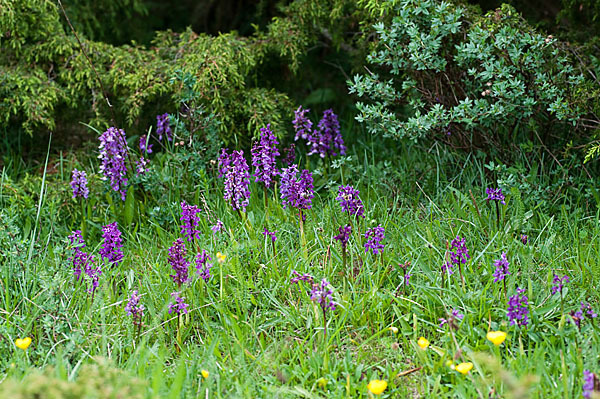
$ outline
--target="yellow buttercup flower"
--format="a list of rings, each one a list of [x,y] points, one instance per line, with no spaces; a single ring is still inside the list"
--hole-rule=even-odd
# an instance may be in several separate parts
[[[424,350],[427,349],[430,344],[430,343],[426,338],[422,337],[420,337],[417,342],[418,346],[422,349]]]
[[[467,363],[461,363],[457,365],[456,364],[455,370],[459,372],[464,375],[468,374],[469,372],[473,367],[473,363],[469,362],[465,362]]]
[[[388,385],[386,381],[382,380],[371,380],[367,386],[367,389],[372,393],[376,395],[379,395],[384,392]]]
[[[209,372],[207,370],[203,369],[202,368],[201,373],[202,377],[205,379],[207,379],[209,376]]]
[[[390,331],[395,334],[397,334],[399,330],[398,329],[397,327],[391,326],[393,327],[389,327],[389,331]]]
[[[222,252],[217,252],[216,256],[219,263],[222,264],[225,262],[226,257],[227,256],[221,253]]]
[[[507,336],[507,333],[502,331],[489,331],[487,334],[487,339],[497,346],[501,345],[505,340]]]
[[[16,339],[15,344],[17,347],[25,351],[26,350],[27,350],[30,345],[32,341],[33,340],[29,337],[27,337],[23,339]]]

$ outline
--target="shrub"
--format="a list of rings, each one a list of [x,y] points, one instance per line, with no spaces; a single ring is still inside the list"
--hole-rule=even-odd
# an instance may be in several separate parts
[[[587,111],[595,90],[588,90],[586,79],[574,66],[562,44],[552,37],[536,32],[508,5],[482,16],[469,9],[449,2],[401,0],[380,3],[368,2],[366,7],[373,12],[377,10],[394,13],[390,23],[379,22],[374,26],[378,39],[366,60],[377,68],[371,72],[356,76],[349,83],[350,91],[362,99],[356,105],[359,111],[357,121],[365,123],[369,133],[380,133],[386,136],[415,139],[426,137],[453,142],[457,145],[491,147],[502,141],[514,140],[520,133],[542,131],[544,138],[557,133],[565,139],[573,138],[571,126],[580,127],[581,118]]]

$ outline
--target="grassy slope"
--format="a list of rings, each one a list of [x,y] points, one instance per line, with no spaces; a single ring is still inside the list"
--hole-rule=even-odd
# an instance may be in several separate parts
[[[318,192],[306,223],[306,249],[302,248],[295,212],[283,209],[271,192],[268,210],[264,208],[262,188],[253,182],[247,221],[242,221],[222,199],[222,182],[209,172],[206,186],[193,179],[179,181],[159,204],[150,195],[140,196],[132,225],[124,226],[120,205],[110,206],[99,181],[95,180],[86,218],[88,247],[98,251],[101,225],[117,220],[124,235],[124,261],[117,267],[105,268],[93,303],[84,285],[74,284],[65,237],[81,223],[80,205],[70,198],[69,171],[80,163],[89,171],[97,168],[94,158],[54,160],[56,173],[46,176],[47,192],[39,202],[40,178],[27,175],[13,163],[4,170],[0,198],[2,224],[9,226],[11,217],[17,230],[0,233],[2,276],[0,307],[3,320],[0,345],[2,373],[12,381],[25,377],[37,380],[32,369],[56,363],[57,369],[48,373],[61,380],[72,379],[96,357],[110,358],[115,367],[148,382],[142,395],[168,397],[208,397],[297,398],[367,397],[366,386],[369,379],[384,378],[390,384],[383,397],[486,397],[491,390],[513,398],[529,385],[531,397],[563,398],[580,396],[583,368],[597,372],[599,353],[597,326],[586,320],[578,332],[567,313],[579,309],[579,301],[589,301],[598,310],[599,219],[575,207],[547,207],[514,188],[501,208],[501,227],[497,228],[495,209],[484,201],[485,187],[497,184],[485,178],[488,172],[476,158],[457,160],[440,147],[427,152],[411,145],[393,154],[383,143],[370,142],[353,145],[353,159],[314,175]],[[179,203],[183,198],[201,206],[200,197],[195,192],[199,185],[207,189],[204,193],[212,214],[223,220],[228,231],[212,236],[208,217],[201,221],[202,236],[188,255],[205,248],[215,260],[210,283],[196,279],[181,291],[190,303],[190,313],[179,321],[167,312],[171,292],[176,290],[167,261],[168,248],[179,235]],[[350,242],[348,268],[343,267],[339,244],[332,239],[340,225],[348,221],[334,197],[341,182],[359,187],[367,217],[356,224],[361,231],[381,223],[386,229],[384,256],[365,255],[363,238],[355,231]],[[508,296],[519,287],[525,288],[531,305],[529,328],[508,327],[503,286],[493,282],[493,261],[506,251],[510,264]],[[327,338],[323,337],[323,319],[319,308],[310,301],[306,285],[289,285],[292,269],[331,281],[338,306],[328,317]],[[472,258],[463,268],[464,286],[457,273],[443,280],[440,271],[448,242],[458,235],[465,237]],[[134,330],[123,308],[133,288],[139,290],[145,310],[143,334],[134,346]],[[553,272],[572,278],[564,293],[564,313],[558,296],[550,293]],[[437,325],[453,308],[465,315],[456,332]],[[489,328],[510,332],[507,341],[497,350],[484,338]],[[445,362],[452,357],[476,364],[467,377],[450,369]],[[266,224],[277,229],[276,255],[261,233]],[[25,354],[12,345],[16,337],[33,336],[33,344]],[[410,262],[410,285],[404,288],[399,263]],[[3,383],[4,397],[29,384]],[[420,350],[415,343],[421,335],[433,343],[427,351]],[[551,177],[540,174],[532,184],[546,185]],[[216,251],[226,254],[225,264],[216,263]],[[29,253],[30,237],[35,231],[39,238]],[[522,232],[530,236],[526,246],[518,238]],[[210,371],[209,379],[200,378],[201,368]],[[418,367],[423,368],[402,377],[397,374]],[[40,202],[39,229],[34,227]],[[391,326],[399,328],[396,335],[388,330]]]

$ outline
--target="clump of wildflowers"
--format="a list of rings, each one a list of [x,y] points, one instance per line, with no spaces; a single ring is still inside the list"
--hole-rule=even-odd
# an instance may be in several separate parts
[[[458,321],[462,320],[464,317],[464,315],[460,313],[458,309],[453,309],[451,313],[446,320],[446,318],[441,318],[437,320],[440,322],[439,326],[442,327],[447,324],[452,330],[457,330],[458,328]]]
[[[194,239],[199,239],[200,232],[197,228],[200,219],[198,215],[200,213],[200,209],[195,204],[194,206],[187,204],[184,200],[181,203],[181,215],[180,220],[182,221],[181,232],[187,239],[188,242]]]
[[[118,228],[117,222],[114,222],[107,225],[102,228],[103,233],[102,237],[103,239],[103,243],[99,251],[100,256],[101,256],[109,266],[113,264],[117,267],[123,258],[121,233]]]
[[[252,155],[252,163],[255,168],[254,176],[256,177],[256,182],[263,182],[266,187],[270,187],[274,182],[274,179],[279,173],[276,167],[276,157],[280,155],[277,145],[279,144],[270,127],[270,123],[267,126],[260,129],[261,134],[260,141],[254,144],[251,151]]]
[[[358,195],[359,195],[359,190],[354,189],[352,186],[348,185],[349,186],[340,186],[338,192],[337,200],[340,201],[340,205],[343,211],[348,213],[352,216],[362,216],[364,219],[364,207],[362,202]]]
[[[302,109],[301,105],[294,113],[295,117],[293,121],[292,121],[295,132],[295,142],[300,138],[307,140],[312,134],[312,123],[306,115],[307,112],[310,112],[310,109]]]
[[[207,262],[212,260],[209,254],[203,249],[202,252],[197,254],[195,262],[196,264],[196,268],[198,276],[206,282],[210,279],[211,275],[210,274],[210,270],[213,266],[213,264]]]
[[[327,327],[326,316],[328,310],[334,311],[337,305],[333,300],[332,296],[333,292],[328,281],[324,278],[320,283],[315,281],[314,277],[309,274],[301,274],[294,270],[291,271],[293,276],[290,280],[292,284],[296,284],[302,281],[311,284],[311,290],[310,292],[311,300],[319,304],[322,310],[324,321],[324,335],[326,336],[327,332],[326,327]]]
[[[289,206],[302,210],[306,210],[312,208],[312,201],[314,194],[313,178],[311,173],[306,169],[302,171],[299,178],[296,177],[298,172],[298,165],[293,165],[289,167],[282,169],[281,178],[281,196],[284,209]]]
[[[100,172],[103,175],[102,180],[110,180],[110,185],[113,190],[119,192],[123,201],[126,199],[126,188],[128,180],[126,176],[127,170],[125,161],[128,156],[128,151],[124,129],[118,129],[112,126],[99,137],[100,142],[99,149],[99,158],[101,159]]]
[[[182,239],[178,238],[169,249],[168,261],[175,273],[170,276],[173,280],[179,287],[188,281],[188,270],[189,264],[185,258],[187,251],[184,243]]]
[[[274,243],[277,239],[276,232],[277,234],[277,231],[271,232],[265,227],[263,233],[262,233],[265,237],[270,237],[272,242]]]
[[[528,316],[529,312],[528,305],[528,298],[525,294],[525,289],[517,288],[517,293],[509,298],[508,305],[508,310],[507,315],[509,319],[510,325],[526,326],[528,323]]]
[[[250,182],[249,175],[249,168],[247,163],[243,156],[243,151],[233,151],[231,155],[227,154],[226,150],[223,149],[219,161],[219,177],[224,176],[225,182],[224,199],[230,203],[234,210],[239,211],[244,211],[249,202],[250,193],[249,186]]]
[[[375,255],[383,252],[385,245],[380,242],[385,238],[385,230],[380,224],[378,226],[368,229],[365,234],[366,241],[364,245],[365,249],[365,254],[371,249]]]
[[[308,137],[308,143],[311,148],[308,155],[317,154],[323,159],[327,155],[335,156],[339,154],[344,155],[346,151],[343,139],[340,132],[340,126],[336,115],[334,114],[332,109],[324,111],[323,117],[317,126],[318,130]]]
[[[170,125],[170,119],[168,113],[165,113],[161,115],[157,115],[156,120],[157,118],[157,127],[156,132],[158,135],[158,140],[162,142],[163,134],[166,136],[168,141],[172,141],[172,133]]]
[[[505,201],[505,197],[503,193],[501,188],[486,188],[486,192],[487,196],[486,201],[497,201],[506,206]]]
[[[183,313],[183,314],[187,314],[188,310],[189,304],[185,303],[185,297],[180,297],[179,292],[174,292],[170,294],[174,299],[174,301],[169,304],[169,311],[168,309],[169,314],[173,313],[173,312],[179,315]]]
[[[507,259],[506,253],[503,252],[500,259],[494,261],[494,265],[496,268],[493,275],[494,277],[494,282],[497,282],[505,280],[507,276],[511,274],[509,270],[509,263]]]
[[[73,198],[82,197],[85,199],[87,199],[89,195],[89,188],[87,187],[88,183],[86,171],[80,171],[75,168],[72,172],[72,180],[70,184],[72,188],[73,194]]]
[[[451,262],[455,265],[466,264],[468,259],[470,259],[469,251],[466,245],[465,239],[458,236],[452,240],[451,245],[451,250],[450,254]]]

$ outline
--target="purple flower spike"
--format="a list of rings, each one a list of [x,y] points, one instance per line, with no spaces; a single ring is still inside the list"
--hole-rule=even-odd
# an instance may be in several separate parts
[[[352,186],[348,185],[349,186],[341,186],[339,187],[337,199],[340,203],[342,210],[343,211],[348,213],[352,216],[362,216],[364,219],[364,207],[362,202],[359,196],[359,190],[354,189]]]
[[[197,254],[195,262],[198,276],[206,282],[210,279],[211,275],[210,274],[210,270],[214,264],[207,262],[212,260],[209,254],[203,249],[202,252]]]
[[[136,163],[136,174],[137,176],[144,175],[148,169],[148,165],[149,161],[145,158],[144,157],[140,157],[140,158]]]
[[[99,251],[100,256],[105,260],[108,265],[114,264],[117,268],[123,258],[121,233],[118,228],[117,221],[107,225],[102,228],[103,234],[103,243]]]
[[[334,235],[334,239],[340,241],[343,250],[345,250],[349,241],[350,236],[352,229],[351,225],[347,224],[349,225],[339,227],[339,234],[335,236]]]
[[[331,310],[335,310],[336,304],[332,299],[333,292],[329,286],[329,282],[325,279],[323,279],[320,284],[313,284],[311,292],[311,299],[319,304],[324,311]]]
[[[200,209],[195,204],[194,206],[187,204],[184,200],[181,203],[181,208],[182,208],[180,220],[182,221],[181,231],[180,232],[186,237],[188,242],[194,239],[199,239],[200,232],[197,228],[200,219],[198,215],[200,213]]]
[[[82,197],[87,200],[89,193],[87,175],[85,171],[80,171],[75,168],[72,172],[72,180],[70,184],[72,188],[73,192],[73,198]]]
[[[439,326],[442,327],[447,324],[450,328],[454,330],[458,329],[458,326],[457,321],[463,320],[464,316],[464,315],[460,313],[458,309],[453,309],[451,313],[448,317],[448,319],[442,318],[438,319],[439,323],[440,322]]]
[[[509,298],[508,305],[508,312],[507,314],[511,325],[526,326],[528,323],[528,316],[529,312],[528,305],[528,298],[525,294],[525,289],[518,288],[517,293]]]
[[[143,305],[139,304],[140,298],[137,290],[134,290],[131,295],[130,299],[125,307],[125,312],[129,315],[134,319],[134,324],[137,324],[143,316],[145,309]]]
[[[303,209],[311,209],[312,205],[312,201],[314,194],[313,178],[311,173],[307,170],[302,171],[299,179],[295,178],[298,172],[298,165],[292,165],[292,166],[282,169],[281,180],[281,196],[284,209],[289,206],[302,210]]]
[[[179,292],[174,292],[170,294],[174,298],[174,302],[170,303],[169,306],[169,311],[168,309],[169,314],[173,313],[173,312],[179,315],[183,313],[183,314],[187,314],[188,310],[189,304],[185,303],[185,297],[181,297],[179,296]]]
[[[265,227],[263,233],[264,236],[265,234],[265,237],[270,237],[272,241],[273,242],[275,242],[277,240],[277,236],[276,235],[277,231],[271,232]]]
[[[528,239],[529,240],[527,235],[523,234],[522,233],[520,238],[522,243],[525,245],[528,243]]]
[[[494,278],[494,282],[498,282],[504,280],[507,276],[511,274],[509,270],[509,263],[506,256],[506,253],[502,252],[501,259],[493,261],[496,268],[494,274],[493,273]]]
[[[73,271],[76,281],[80,281],[79,280],[81,276],[82,270],[87,270],[89,267],[89,263],[93,261],[93,256],[81,250],[86,246],[84,241],[81,235],[81,231],[78,230],[71,233],[68,238],[73,246],[72,249],[72,255],[69,259],[72,263]]]
[[[222,231],[224,229],[224,225],[222,221],[218,219],[217,219],[216,223],[212,226],[211,227],[211,231],[215,234],[218,232]]]
[[[284,155],[283,164],[287,167],[291,166],[295,161],[296,156],[295,151],[295,144],[291,142],[290,146],[284,149]]]
[[[330,108],[329,110],[324,111],[323,117],[318,125],[318,130],[308,137],[308,143],[311,149],[308,155],[317,154],[323,159],[327,155],[335,156],[339,154],[344,155],[346,151],[343,139],[340,133],[340,126],[337,117]]]
[[[564,288],[564,283],[568,283],[570,280],[568,276],[566,275],[562,277],[557,276],[559,275],[554,274],[552,284],[553,282],[553,285],[551,289],[552,295],[556,294],[558,291],[562,297],[562,293]]]
[[[182,239],[178,238],[169,249],[168,261],[175,273],[170,276],[173,280],[179,287],[188,281],[188,271],[189,263],[185,259],[186,253],[187,253],[185,245]]]
[[[249,174],[249,168],[247,163],[243,156],[243,151],[233,151],[231,155],[227,154],[226,150],[222,149],[221,155],[219,159],[219,177],[225,177],[224,199],[230,203],[234,210],[238,211],[240,210],[245,212],[245,209],[249,203],[250,191],[248,187],[250,183]]]
[[[452,275],[454,272],[453,268],[454,264],[451,262],[446,262],[441,266],[442,273],[447,273],[448,275]]]
[[[308,117],[305,114],[311,110],[309,109],[302,109],[301,105],[294,113],[296,118],[292,121],[295,132],[295,142],[300,138],[307,140],[312,134],[312,123]]]
[[[598,378],[595,374],[588,370],[584,370],[583,375],[583,389],[582,396],[587,399],[591,399],[594,392],[600,391],[600,382]]]
[[[590,304],[588,303],[581,302],[581,309],[582,315],[585,311],[585,316],[590,319],[593,319],[597,317],[598,316],[592,308]]]
[[[290,281],[292,284],[296,284],[300,281],[306,282],[311,284],[311,286],[314,282],[314,277],[309,274],[301,274],[295,270],[292,270],[292,275],[295,277],[292,277]]]
[[[170,126],[170,119],[168,113],[166,113],[161,115],[157,115],[156,120],[157,118],[157,128],[156,132],[158,136],[159,141],[162,141],[163,135],[166,135],[168,141],[172,141],[172,132]]]
[[[451,261],[454,265],[458,265],[461,263],[466,264],[468,259],[470,259],[470,256],[468,252],[468,248],[466,246],[465,239],[458,236],[451,242],[451,254],[450,252]]]
[[[505,202],[505,197],[502,192],[501,188],[492,189],[494,188],[486,188],[486,192],[487,196],[486,200],[489,201],[499,201],[501,204],[506,205]]]
[[[122,129],[118,129],[114,127],[111,127],[99,137],[100,142],[99,151],[99,158],[101,159],[100,172],[103,175],[102,180],[110,180],[110,185],[113,190],[119,192],[123,201],[126,199],[126,188],[128,180],[126,176],[127,170],[125,162],[128,156],[128,151],[125,133]]]
[[[148,139],[147,135],[142,135],[140,138],[139,145],[140,151],[143,153],[148,154],[152,153],[152,149],[153,145],[148,143]]]
[[[276,157],[280,155],[277,146],[279,144],[276,138],[270,128],[270,124],[267,124],[266,128],[261,128],[261,137],[259,142],[255,143],[252,149],[252,163],[255,168],[254,176],[256,177],[256,182],[263,182],[268,188],[274,183],[274,179],[279,173],[276,167]]]
[[[365,234],[365,237],[367,240],[364,245],[365,247],[365,254],[371,248],[373,252],[376,255],[381,252],[382,253],[385,246],[381,242],[385,237],[385,229],[380,225],[367,230]]]

